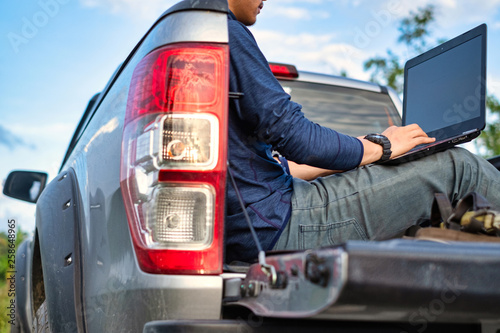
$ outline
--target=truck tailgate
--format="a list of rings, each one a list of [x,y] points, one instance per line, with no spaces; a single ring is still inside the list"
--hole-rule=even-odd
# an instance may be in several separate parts
[[[252,265],[241,285],[241,298],[235,303],[246,307],[259,316],[288,318],[311,317],[320,319],[358,320],[404,322],[416,325],[437,322],[500,324],[500,244],[450,242],[444,243],[418,240],[400,239],[380,242],[370,242],[352,241],[340,246],[306,251],[268,254],[266,260],[276,271],[273,284],[271,275],[258,264]]]

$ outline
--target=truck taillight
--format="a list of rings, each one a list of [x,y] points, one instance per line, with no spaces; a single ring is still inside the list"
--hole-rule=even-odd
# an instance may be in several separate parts
[[[277,78],[286,79],[294,79],[299,77],[299,75],[297,69],[294,65],[283,64],[279,63],[269,63],[270,68],[272,72]]]
[[[228,50],[228,45],[193,43],[179,43],[155,50],[144,58],[135,68],[131,82],[124,125],[121,174],[121,187],[130,228],[139,264],[142,270],[153,273],[197,274],[217,274],[222,272],[224,201],[226,176],[227,148]]]

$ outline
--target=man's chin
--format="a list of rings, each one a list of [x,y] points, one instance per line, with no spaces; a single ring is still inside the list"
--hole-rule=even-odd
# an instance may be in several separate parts
[[[256,18],[253,20],[249,20],[245,22],[243,22],[245,26],[252,26],[256,23],[257,19]]]

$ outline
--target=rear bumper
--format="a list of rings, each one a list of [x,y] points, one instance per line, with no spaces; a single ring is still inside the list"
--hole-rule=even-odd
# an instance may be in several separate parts
[[[168,320],[163,321],[154,321],[147,323],[144,327],[143,333],[175,332],[186,332],[195,333],[199,332],[208,333],[214,333],[247,332],[247,329],[245,324],[236,320],[206,320],[190,321]]]
[[[155,321],[147,323],[144,327],[143,333],[174,333],[178,332],[203,333],[232,333],[236,332],[247,333],[276,333],[280,332],[295,333],[330,333],[334,332],[343,333],[368,333],[379,332],[390,333],[415,332],[416,328],[407,323],[387,323],[332,321],[299,319],[275,319],[244,315],[238,319],[234,320],[171,321]],[[481,332],[481,328],[479,325],[447,324],[440,324],[430,323],[425,330],[426,333],[441,333],[445,332],[464,333],[474,333]]]
[[[319,319],[409,323],[416,327],[422,327],[430,323],[441,323],[500,324],[500,244],[450,242],[446,244],[426,241],[402,240],[380,242],[366,242],[354,241],[342,246],[295,253],[283,253],[267,257],[267,263],[272,265],[281,276],[282,285],[272,286],[258,265],[253,265],[242,284],[244,289],[252,284],[258,287],[256,293],[246,293],[236,304],[246,307],[256,314],[264,317],[299,318],[313,317]]]

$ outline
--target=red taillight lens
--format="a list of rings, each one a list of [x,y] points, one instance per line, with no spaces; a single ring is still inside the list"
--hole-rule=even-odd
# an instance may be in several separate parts
[[[159,49],[149,54],[137,65],[132,78],[125,119],[122,152],[121,183],[122,192],[139,265],[145,271],[153,273],[198,274],[220,274],[222,270],[224,204],[227,151],[228,49],[227,45],[188,43],[180,43]]]
[[[292,65],[283,64],[275,63],[269,63],[270,68],[274,75],[279,78],[286,78],[290,79],[294,78],[298,78],[299,75],[296,67]]]

